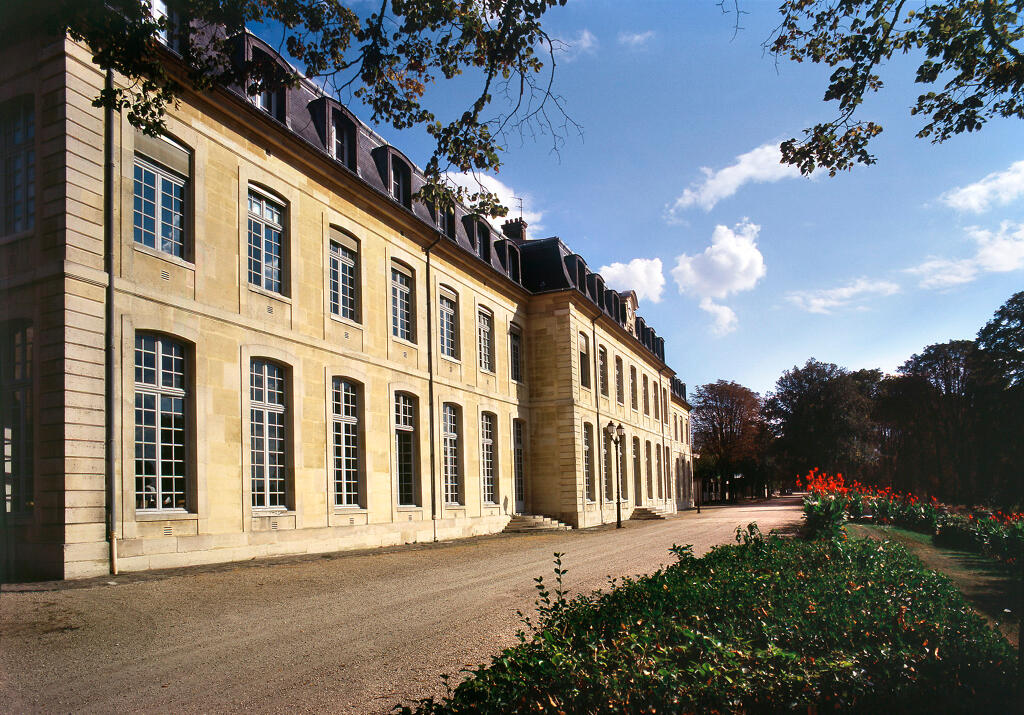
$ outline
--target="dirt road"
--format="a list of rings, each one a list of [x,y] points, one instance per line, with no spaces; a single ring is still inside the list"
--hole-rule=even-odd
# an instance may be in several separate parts
[[[799,500],[789,498],[764,504],[710,508],[662,521],[628,522],[621,532],[613,528],[486,537],[462,542],[177,571],[156,575],[95,580],[84,587],[0,592],[0,710],[10,712],[43,711],[52,712],[169,711],[173,712],[278,711],[387,712],[395,703],[444,692],[439,676],[487,661],[490,655],[514,642],[520,623],[515,611],[532,612],[535,596],[533,577],[551,578],[552,552],[565,552],[566,583],[574,593],[604,587],[608,577],[648,573],[674,560],[668,550],[674,543],[693,544],[697,553],[732,540],[735,527],[755,520],[764,531],[798,522]]]

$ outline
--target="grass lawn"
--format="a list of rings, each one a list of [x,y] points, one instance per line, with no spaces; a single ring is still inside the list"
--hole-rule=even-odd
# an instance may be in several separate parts
[[[896,527],[859,524],[847,524],[846,528],[851,537],[860,537],[891,540],[904,546],[922,561],[924,565],[947,576],[964,595],[970,604],[995,628],[1001,632],[1014,647],[1018,647],[1019,625],[1020,583],[1017,567],[1006,565],[975,552],[936,547],[929,535]]]

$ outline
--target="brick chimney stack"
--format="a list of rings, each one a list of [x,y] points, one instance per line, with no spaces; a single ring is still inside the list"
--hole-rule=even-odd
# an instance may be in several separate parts
[[[508,238],[519,244],[526,241],[526,234],[527,224],[521,217],[505,221],[501,229],[503,234]]]

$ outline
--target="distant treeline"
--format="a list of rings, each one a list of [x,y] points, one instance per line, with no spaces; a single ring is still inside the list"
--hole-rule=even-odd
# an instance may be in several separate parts
[[[729,481],[734,474],[742,474],[744,486],[785,485],[812,467],[845,474],[859,481],[935,497],[948,502],[1007,506],[1024,504],[1024,290],[1010,298],[973,339],[930,345],[904,362],[895,374],[886,375],[880,370],[851,370],[812,359],[783,373],[772,392],[762,397],[740,384],[723,381],[700,386],[693,392],[693,425],[698,477],[720,476]]]

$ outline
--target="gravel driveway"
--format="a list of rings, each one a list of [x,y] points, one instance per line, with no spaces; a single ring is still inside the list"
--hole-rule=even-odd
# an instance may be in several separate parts
[[[491,654],[515,642],[519,611],[532,612],[535,595],[533,577],[551,577],[553,551],[564,552],[565,584],[575,593],[603,587],[609,578],[646,573],[673,562],[669,549],[674,543],[693,544],[698,555],[715,544],[731,542],[736,526],[756,521],[763,530],[792,526],[800,519],[799,499],[784,498],[761,504],[709,508],[660,521],[627,522],[621,532],[613,528],[491,536],[464,541],[316,557],[306,557],[97,579],[84,584],[5,586],[0,599],[0,710],[63,712],[157,711],[186,712],[290,711],[385,712],[396,703],[443,692],[440,675],[488,661]]]

